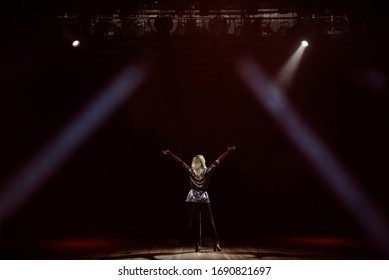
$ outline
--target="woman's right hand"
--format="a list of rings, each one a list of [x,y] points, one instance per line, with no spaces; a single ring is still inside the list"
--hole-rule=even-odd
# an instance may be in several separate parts
[[[162,153],[166,155],[171,153],[169,149],[164,149],[166,150],[162,150]]]
[[[236,149],[236,146],[230,146],[229,148],[228,146],[228,151],[232,151]]]

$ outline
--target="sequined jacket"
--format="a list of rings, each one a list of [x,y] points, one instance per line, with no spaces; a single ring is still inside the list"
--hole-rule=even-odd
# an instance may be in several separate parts
[[[191,188],[187,196],[185,201],[187,202],[204,203],[210,203],[210,200],[207,191],[209,187],[210,177],[217,166],[217,162],[212,163],[210,166],[205,169],[204,173],[202,178],[200,179],[195,176],[194,172],[184,161],[182,165],[184,169],[188,174],[190,179],[190,188]]]

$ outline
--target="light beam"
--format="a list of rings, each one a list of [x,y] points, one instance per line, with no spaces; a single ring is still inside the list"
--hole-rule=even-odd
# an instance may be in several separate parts
[[[280,87],[284,89],[288,88],[291,82],[294,77],[302,58],[304,51],[308,45],[308,41],[302,41],[299,47],[298,48],[284,65],[279,72],[276,78],[276,80]]]
[[[78,114],[64,127],[62,131],[39,152],[23,167],[18,172],[3,189],[0,195],[0,226],[10,219],[17,209],[21,207],[47,180],[93,133],[107,120],[114,111],[128,99],[145,80],[147,72],[143,65],[138,65],[130,66],[122,73]]]
[[[362,229],[370,238],[377,248],[387,257],[389,257],[389,228],[386,217],[374,204],[367,194],[331,151],[303,120],[298,113],[285,97],[279,88],[270,83],[257,65],[250,59],[242,59],[238,64],[238,74],[242,80],[252,92],[260,105],[266,109],[269,114],[277,123],[299,151],[312,166],[339,200],[355,219]]]

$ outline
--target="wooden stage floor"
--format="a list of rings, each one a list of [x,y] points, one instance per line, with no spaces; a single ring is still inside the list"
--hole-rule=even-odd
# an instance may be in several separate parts
[[[383,259],[378,253],[365,243],[358,240],[346,238],[323,236],[277,237],[263,237],[253,240],[247,240],[243,242],[229,241],[221,241],[223,251],[214,253],[211,241],[204,239],[200,252],[195,252],[192,246],[178,239],[171,238],[157,240],[141,239],[132,239],[121,236],[69,236],[62,237],[39,239],[8,239],[2,238],[0,244],[0,259],[57,259],[61,260],[72,259],[88,259],[123,260],[127,259],[142,260],[270,260],[300,260],[363,259]]]

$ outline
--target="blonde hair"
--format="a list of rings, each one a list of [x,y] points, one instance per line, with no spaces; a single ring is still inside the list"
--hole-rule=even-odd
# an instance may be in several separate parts
[[[203,155],[196,155],[192,160],[191,168],[195,174],[196,177],[201,178],[203,177],[203,173],[206,168],[206,163],[205,159]]]

